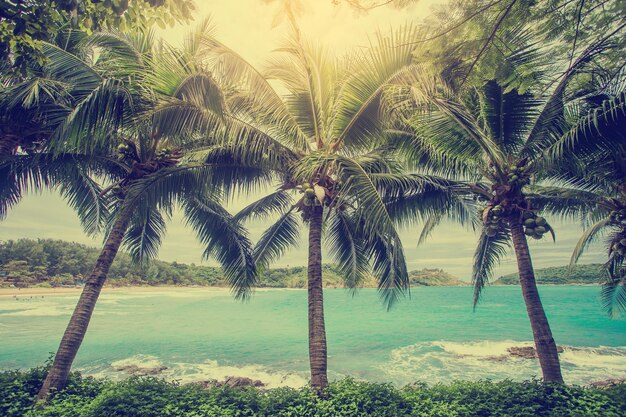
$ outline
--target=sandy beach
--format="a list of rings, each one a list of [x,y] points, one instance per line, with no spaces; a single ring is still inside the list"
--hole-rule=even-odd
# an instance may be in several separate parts
[[[130,286],[126,287],[105,287],[102,294],[113,293],[126,293],[130,292],[145,293],[180,292],[187,292],[191,290],[218,292],[226,292],[230,291],[228,288],[216,287],[178,286]],[[82,292],[82,287],[72,288],[50,288],[30,287],[28,288],[0,288],[0,297],[27,296],[43,296],[66,295],[78,295]]]

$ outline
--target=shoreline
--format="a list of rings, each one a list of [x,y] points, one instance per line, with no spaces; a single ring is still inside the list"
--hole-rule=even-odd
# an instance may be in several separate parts
[[[226,292],[230,291],[230,287],[188,285],[190,286],[172,285],[160,285],[152,286],[132,285],[130,286],[105,286],[102,291],[106,293],[135,292],[164,292],[187,291],[191,289],[205,291]],[[44,296],[65,295],[80,294],[83,288],[81,285],[80,287],[34,287],[14,288],[8,287],[0,288],[0,297],[27,296]],[[538,284],[539,287],[595,287],[601,284]],[[306,290],[306,288],[284,287],[260,287],[253,290],[260,292],[274,290]],[[420,285],[411,287],[412,289],[423,288],[463,288],[472,287],[469,285],[457,285],[435,286]],[[514,287],[519,286],[514,284],[509,284],[505,285],[490,285],[493,287]],[[346,289],[343,287],[329,286],[323,289]],[[358,289],[374,289],[377,287],[364,287]]]
[[[218,292],[227,292],[231,290],[226,287],[200,286],[131,286],[109,287],[105,286],[102,291],[103,294],[109,293],[132,292],[157,292],[188,291],[189,289],[204,290],[208,290]],[[66,295],[79,294],[83,291],[83,287],[69,288],[65,287],[61,288],[27,287],[25,288],[0,288],[0,297],[12,296],[29,296],[33,295],[42,296]]]

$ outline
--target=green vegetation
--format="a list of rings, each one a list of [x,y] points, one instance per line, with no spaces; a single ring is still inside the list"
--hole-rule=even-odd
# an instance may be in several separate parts
[[[552,267],[536,269],[535,273],[538,284],[563,285],[586,285],[602,284],[606,282],[608,277],[605,266],[601,264],[588,264],[586,265],[577,265],[570,271],[568,266]],[[514,273],[502,276],[495,281],[494,285],[519,285],[519,274]]]
[[[49,2],[1,2],[0,47],[7,57],[0,65],[0,220],[29,190],[56,189],[76,211],[87,233],[107,233],[101,252],[65,257],[62,251],[4,260],[5,280],[19,285],[85,283],[81,296],[38,399],[64,386],[102,287],[109,275],[121,284],[188,283],[231,286],[239,299],[261,280],[258,275],[298,242],[301,229],[309,229],[307,268],[267,272],[266,286],[308,286],[311,388],[322,392],[327,386],[327,351],[323,310],[323,285],[355,287],[376,284],[387,307],[411,286],[455,282],[440,270],[408,274],[397,226],[423,220],[422,242],[445,217],[482,230],[473,260],[474,305],[508,247],[513,248],[544,380],[563,383],[556,345],[538,293],[527,240],[555,234],[545,216],[578,217],[589,226],[572,255],[572,264],[599,233],[608,233],[608,283],[602,296],[610,315],[626,309],[626,151],[623,130],[626,115],[624,6],[615,1],[454,1],[425,28],[409,25],[378,33],[368,48],[359,48],[346,59],[306,40],[299,29],[296,2],[284,2],[291,35],[264,68],[256,68],[214,37],[208,19],[178,48],[163,45],[148,31],[129,30],[130,26],[165,25],[191,16],[191,0],[105,1],[76,0]],[[177,207],[204,246],[204,256],[216,258],[222,269],[145,262],[157,254],[168,218]],[[262,183],[276,190],[232,216],[222,205],[222,198],[237,190],[250,190]],[[276,218],[254,246],[248,238],[245,221]],[[322,244],[327,248],[337,267],[322,265]],[[114,261],[122,244],[130,255]],[[361,1],[350,1],[355,7],[368,9]]]
[[[561,385],[544,384],[537,381],[517,382],[506,381],[498,382],[485,381],[469,382],[454,381],[449,384],[429,386],[417,384],[399,389],[387,384],[368,383],[346,379],[331,383],[324,398],[316,398],[308,388],[298,389],[283,388],[266,390],[251,388],[231,388],[223,387],[206,390],[197,385],[181,385],[152,378],[132,378],[119,383],[82,377],[77,373],[72,374],[65,389],[46,403],[42,409],[31,410],[33,400],[45,374],[45,369],[38,368],[26,372],[13,371],[0,373],[0,414],[6,417],[94,417],[98,416],[117,417],[172,417],[267,416],[297,417],[364,416],[412,417],[539,416],[620,417],[626,412],[626,385],[622,384],[603,389]]]
[[[0,242],[0,287],[14,285],[21,287],[36,286],[70,286],[82,284],[94,265],[98,256],[99,250],[82,244],[50,239],[21,239]],[[127,253],[120,253],[113,263],[109,273],[109,286],[154,285],[190,285],[228,287],[229,285],[220,268],[215,267],[154,260],[144,267],[138,266]],[[258,286],[273,288],[306,288],[307,268],[302,267],[266,269],[261,275]],[[424,269],[409,272],[411,286],[423,286],[467,285],[455,277],[440,269]],[[344,280],[334,265],[323,265],[323,273],[324,285],[328,288],[344,287]],[[377,287],[374,279],[368,279],[363,282],[363,287]]]

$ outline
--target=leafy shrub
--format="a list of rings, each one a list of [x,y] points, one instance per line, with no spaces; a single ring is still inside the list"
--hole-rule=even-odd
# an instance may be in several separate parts
[[[40,409],[32,409],[32,405],[46,372],[47,368],[35,368],[28,371],[8,371],[0,373],[0,416],[5,417],[195,417],[243,417],[247,416],[270,417],[389,417],[481,417],[486,416],[513,417],[620,417],[626,415],[626,385],[622,384],[605,389],[542,383],[535,380],[523,382],[459,381],[431,386],[421,383],[398,389],[391,385],[356,381],[349,378],[332,383],[322,398],[318,398],[307,388],[298,389],[284,388],[266,390],[222,387],[206,390],[197,385],[183,385],[154,378],[138,377],[119,382],[82,377],[77,373],[72,374],[66,389],[58,393]]]

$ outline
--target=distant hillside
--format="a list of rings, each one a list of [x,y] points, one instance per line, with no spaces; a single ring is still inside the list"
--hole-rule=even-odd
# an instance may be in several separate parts
[[[0,287],[13,285],[21,287],[36,286],[70,286],[82,284],[91,271],[99,252],[99,249],[76,243],[49,239],[21,239],[0,242]],[[129,255],[120,251],[110,270],[107,285],[114,286],[147,285],[191,285],[228,287],[220,268],[154,260],[143,268],[133,264]],[[306,288],[307,267],[270,268],[262,274],[259,286],[271,288]],[[411,285],[418,286],[465,285],[461,281],[440,269],[425,269],[410,272]],[[326,288],[343,287],[343,280],[334,265],[323,265],[323,280]],[[362,284],[363,287],[376,287],[376,281],[371,277]]]
[[[588,264],[586,265],[577,265],[570,274],[567,266],[553,267],[543,268],[534,270],[538,284],[565,285],[589,285],[600,284],[606,280],[606,273],[601,264]],[[515,285],[519,284],[519,274],[516,273],[503,276],[494,282],[494,285]]]
[[[470,285],[466,282],[462,281],[441,269],[426,269],[410,271],[409,275],[410,281],[412,286],[463,286]]]

